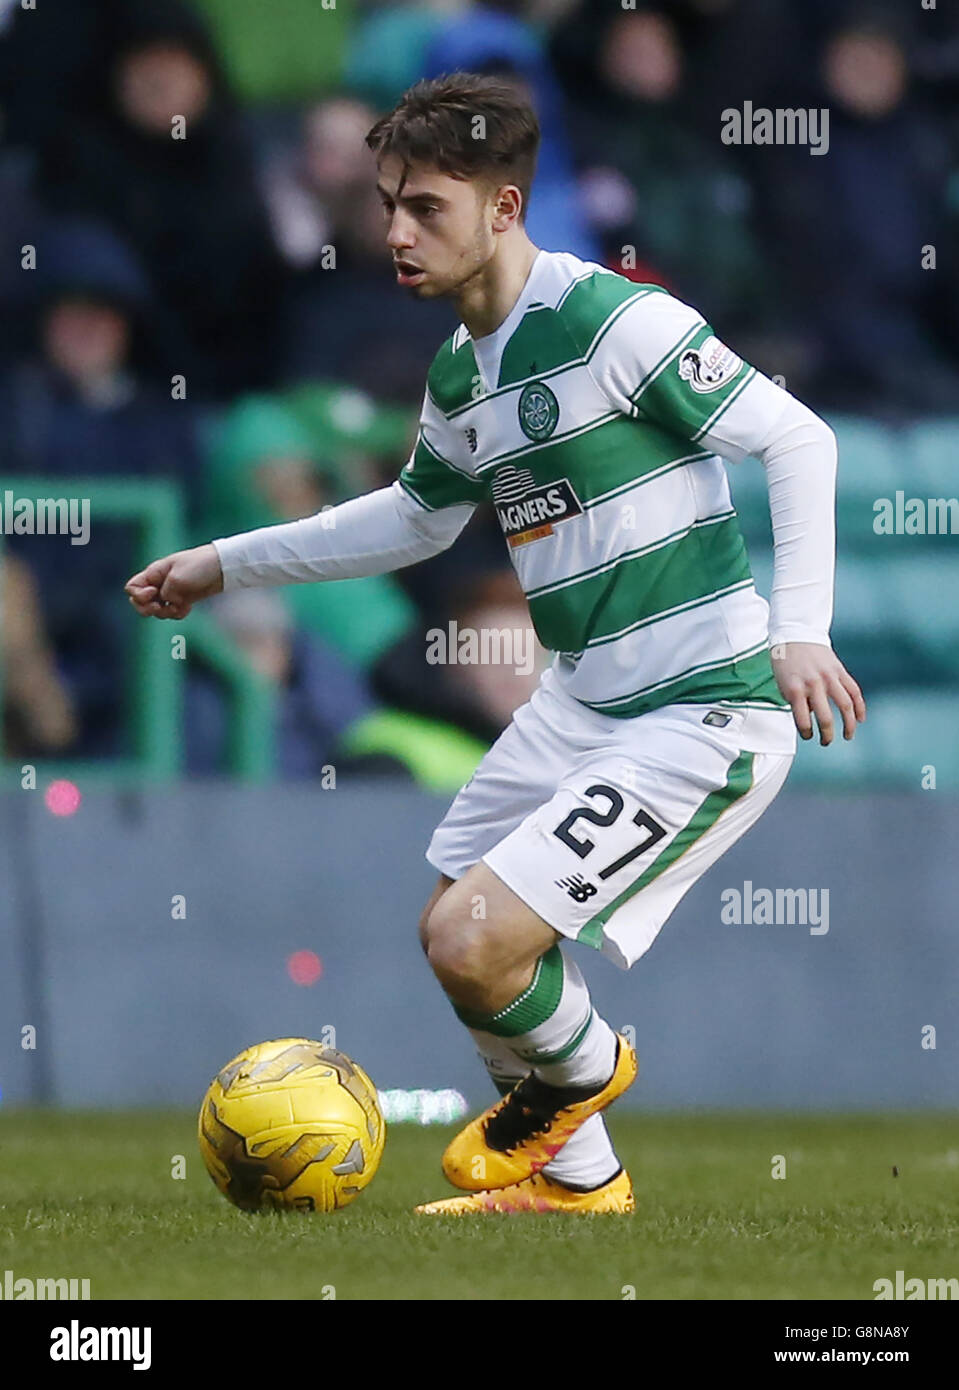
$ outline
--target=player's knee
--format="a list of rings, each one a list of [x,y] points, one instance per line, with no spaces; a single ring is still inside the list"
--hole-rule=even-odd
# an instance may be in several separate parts
[[[483,923],[472,921],[454,902],[442,897],[433,907],[425,924],[423,939],[431,968],[444,988],[455,995],[485,982],[488,971],[488,952]]]
[[[428,957],[429,951],[429,926],[432,914],[435,907],[435,900],[431,899],[426,905],[419,919],[419,939],[423,951]]]
[[[428,955],[430,923],[432,915],[439,901],[452,885],[453,881],[444,875],[439,880],[424,908],[419,919],[419,940],[424,953]]]

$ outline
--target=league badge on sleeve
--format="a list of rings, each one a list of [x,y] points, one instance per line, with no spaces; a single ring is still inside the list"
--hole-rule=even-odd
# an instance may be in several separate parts
[[[710,335],[698,348],[685,350],[679,358],[678,371],[681,379],[688,382],[694,391],[703,394],[717,390],[736,376],[743,364],[743,360],[717,338]]]

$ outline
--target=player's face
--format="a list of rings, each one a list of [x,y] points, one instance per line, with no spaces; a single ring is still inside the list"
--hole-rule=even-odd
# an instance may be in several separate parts
[[[457,295],[475,275],[489,263],[495,249],[493,200],[484,184],[457,179],[429,167],[406,167],[397,156],[387,156],[380,161],[377,189],[383,205],[388,245],[392,254],[398,284],[408,288],[418,299]]]

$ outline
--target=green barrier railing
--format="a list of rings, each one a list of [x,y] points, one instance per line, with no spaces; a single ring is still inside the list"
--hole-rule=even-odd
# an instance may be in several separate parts
[[[188,662],[198,662],[214,672],[227,688],[232,706],[228,761],[230,772],[248,781],[268,780],[274,770],[274,694],[270,685],[250,667],[239,648],[202,613],[194,611],[184,622],[144,621],[130,611],[132,658],[127,703],[129,757],[99,760],[10,758],[0,741],[0,781],[5,785],[20,781],[24,763],[36,767],[38,779],[64,778],[88,785],[172,781],[181,774],[183,753],[184,669]],[[0,492],[19,498],[81,498],[89,501],[92,532],[98,522],[131,523],[137,534],[137,563],[141,564],[184,547],[186,533],[179,487],[157,480],[33,478],[0,478]],[[185,637],[184,660],[175,658],[172,638]],[[0,709],[2,705],[2,670],[0,666]]]
[[[275,767],[275,693],[273,687],[253,670],[238,647],[204,612],[194,609],[183,623],[159,623],[153,625],[181,629],[187,640],[187,649],[191,659],[197,659],[220,678],[234,695],[228,753],[228,765],[233,774],[249,781],[266,781],[273,775]]]

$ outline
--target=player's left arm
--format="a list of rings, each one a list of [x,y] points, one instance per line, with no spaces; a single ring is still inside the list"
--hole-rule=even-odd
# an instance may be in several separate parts
[[[694,309],[665,292],[633,287],[596,334],[589,369],[613,403],[632,418],[648,418],[689,441],[699,457],[714,453],[736,462],[755,455],[766,469],[774,542],[774,580],[770,603],[769,635],[773,670],[803,739],[812,738],[814,717],[822,745],[833,741],[834,723],[830,700],[841,713],[844,737],[850,739],[866,714],[862,691],[832,650],[829,634],[832,618],[835,557],[835,519],[836,437],[826,423],[796,398],[744,361],[716,337],[710,325]]]
[[[774,573],[769,622],[770,652],[776,682],[790,705],[801,738],[812,739],[814,718],[823,747],[834,740],[833,704],[841,716],[844,739],[851,739],[867,713],[862,691],[832,649],[829,633],[832,619],[835,563],[835,488],[838,452],[834,433],[824,421],[795,397],[756,371],[738,397],[699,438],[702,444],[735,461],[749,454],[758,458],[766,470],[774,544]]]

